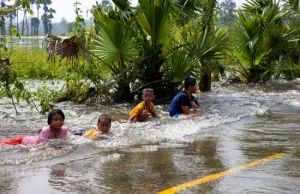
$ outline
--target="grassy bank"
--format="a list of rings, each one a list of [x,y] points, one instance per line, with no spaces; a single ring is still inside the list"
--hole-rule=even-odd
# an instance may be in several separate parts
[[[51,79],[56,78],[61,79],[67,72],[72,70],[71,66],[66,64],[65,60],[60,64],[58,64],[58,61],[55,63],[47,61],[48,55],[45,50],[45,48],[37,47],[39,46],[33,47],[25,47],[19,46],[17,47],[12,47],[8,49],[7,53],[5,53],[6,57],[10,57],[9,58],[13,64],[12,69],[18,73],[18,78],[29,79]]]

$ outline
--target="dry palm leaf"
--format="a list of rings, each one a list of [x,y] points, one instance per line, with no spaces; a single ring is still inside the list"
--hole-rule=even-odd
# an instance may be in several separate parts
[[[48,61],[54,61],[55,63],[55,58],[56,56],[60,56],[59,64],[64,58],[65,58],[73,64],[77,62],[78,62],[79,57],[80,55],[80,51],[83,51],[83,53],[87,53],[89,51],[85,48],[86,42],[86,36],[84,35],[80,35],[79,37],[76,35],[72,35],[72,36],[68,38],[63,38],[65,39],[56,36],[48,35],[45,38],[47,42],[47,47],[46,49],[48,53]]]

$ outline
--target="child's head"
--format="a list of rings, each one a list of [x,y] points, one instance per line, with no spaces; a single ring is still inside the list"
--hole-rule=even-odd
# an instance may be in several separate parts
[[[54,109],[50,111],[48,115],[48,125],[49,125],[53,128],[55,128],[60,129],[64,124],[65,116],[63,112],[61,111],[63,110],[58,109]]]
[[[195,78],[191,77],[187,77],[184,82],[184,86],[185,90],[188,90],[191,86],[193,90],[193,93],[195,93],[197,89],[197,82]]]
[[[144,90],[143,88],[142,95],[142,99],[146,102],[151,102],[155,99],[154,90],[150,88],[145,88]]]
[[[111,127],[111,117],[109,115],[103,114],[98,118],[97,128],[99,128],[97,129],[105,133],[109,132],[109,131]]]

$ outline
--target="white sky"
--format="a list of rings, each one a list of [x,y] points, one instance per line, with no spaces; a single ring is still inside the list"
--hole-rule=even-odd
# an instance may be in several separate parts
[[[64,18],[69,22],[74,21],[76,16],[74,6],[74,2],[77,0],[52,0],[52,4],[50,7],[56,10],[56,12],[54,15],[53,22],[57,22],[61,21],[62,18]],[[89,18],[91,15],[92,14],[88,11],[86,10],[90,10],[92,6],[96,4],[96,0],[80,0],[78,1],[82,4],[81,5],[80,7],[83,12],[82,11],[82,16],[85,18]],[[232,0],[234,1],[238,4],[236,5],[239,6],[247,0]],[[132,0],[133,5],[137,4],[137,1],[139,0]],[[43,11],[41,8],[40,10],[40,14],[41,16]],[[36,10],[35,7],[33,8],[34,12]],[[98,0],[98,2],[101,2],[101,0]]]

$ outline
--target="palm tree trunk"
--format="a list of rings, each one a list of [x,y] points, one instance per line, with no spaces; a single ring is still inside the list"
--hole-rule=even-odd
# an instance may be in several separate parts
[[[211,89],[211,68],[209,65],[208,67],[202,68],[200,72],[200,79],[199,84],[198,86],[200,91],[203,92],[210,91]]]
[[[213,15],[214,17],[214,8],[215,8],[217,4],[217,0],[209,0],[211,1],[207,1],[208,4],[204,10],[205,14],[207,15],[202,18],[207,18],[207,20],[206,21],[202,21],[203,23],[203,31],[205,31],[207,27],[209,31],[214,29]],[[201,69],[200,70],[200,77],[199,86],[199,90],[204,92],[206,91],[210,91],[211,89],[211,69],[210,65]]]
[[[24,10],[24,14],[22,24],[22,33],[21,33],[23,37],[24,33],[25,23],[26,14],[26,10]]]
[[[19,25],[18,14],[18,10],[16,10],[17,23],[17,29],[19,32]]]

